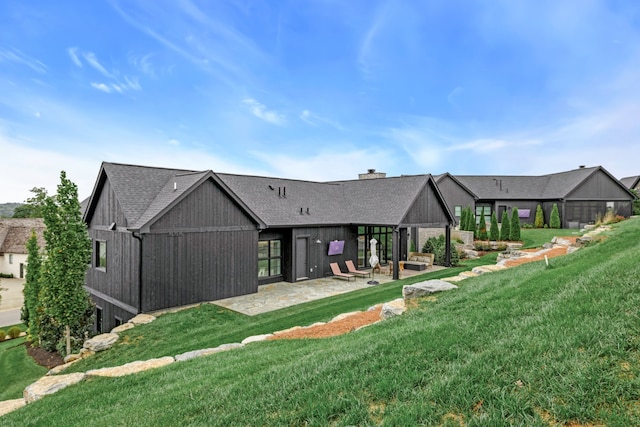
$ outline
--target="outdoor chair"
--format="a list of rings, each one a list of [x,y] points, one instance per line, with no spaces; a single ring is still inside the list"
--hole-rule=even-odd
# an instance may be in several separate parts
[[[352,277],[355,281],[356,277],[356,276],[352,274],[344,273],[341,271],[339,265],[336,263],[330,263],[330,266],[334,277],[345,279],[348,281],[352,279]]]
[[[371,275],[370,271],[359,270],[356,268],[354,263],[352,260],[348,260],[346,261],[345,261],[347,268],[348,272],[355,275],[362,277],[370,277]]]

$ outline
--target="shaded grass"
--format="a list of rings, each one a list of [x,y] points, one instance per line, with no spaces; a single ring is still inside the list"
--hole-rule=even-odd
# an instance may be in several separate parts
[[[542,263],[530,264],[460,282],[460,289],[424,301],[404,315],[343,336],[317,340],[275,341],[251,344],[237,350],[172,365],[162,369],[116,379],[93,379],[80,383],[2,418],[4,425],[84,425],[90,418],[92,425],[403,425],[561,425],[569,423],[616,425],[640,425],[640,330],[638,280],[640,268],[636,258],[640,250],[640,221],[632,220],[621,223],[610,239],[567,256],[552,259],[549,269]],[[285,322],[283,313],[305,319],[304,308],[266,315],[263,322]],[[144,328],[147,340],[164,316]],[[317,301],[318,317],[332,310]],[[391,286],[375,288],[380,298]],[[188,312],[173,314],[175,324]],[[375,299],[377,295],[361,294],[362,299]],[[225,335],[222,328],[211,334]],[[260,329],[258,322],[247,326]],[[235,328],[233,318],[226,325]]]
[[[36,364],[27,354],[24,337],[5,341],[0,344],[0,401],[18,398],[22,396],[24,388],[35,381],[46,373],[47,369]]]

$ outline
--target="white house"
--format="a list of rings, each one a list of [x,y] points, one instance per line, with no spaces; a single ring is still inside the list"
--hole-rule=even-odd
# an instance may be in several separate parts
[[[10,276],[17,278],[24,278],[26,273],[27,255],[27,250],[26,245],[33,230],[37,235],[39,248],[43,248],[45,243],[43,235],[45,227],[43,219],[39,218],[0,218],[0,274],[5,277]]]

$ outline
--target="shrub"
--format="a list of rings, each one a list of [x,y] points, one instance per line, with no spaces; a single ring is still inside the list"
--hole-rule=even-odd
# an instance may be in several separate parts
[[[510,239],[510,224],[506,210],[504,210],[502,215],[501,224],[500,236],[500,240],[507,241]]]
[[[12,278],[14,277],[13,273],[0,273],[0,278]]]
[[[423,246],[422,252],[427,253],[434,253],[434,265],[445,265],[445,254],[446,249],[445,238],[443,234],[438,237],[432,237],[428,239]],[[452,243],[450,246],[450,258],[451,266],[458,266],[460,257],[457,250]]]
[[[0,330],[0,342],[4,341],[6,337],[6,333],[5,330],[1,329]]]
[[[21,330],[18,326],[14,326],[10,328],[8,332],[8,336],[12,339],[18,338],[20,335],[22,331]]]
[[[551,215],[550,213],[549,227],[555,229],[559,229],[560,227],[560,218],[558,209],[557,204],[554,204],[552,208]]]

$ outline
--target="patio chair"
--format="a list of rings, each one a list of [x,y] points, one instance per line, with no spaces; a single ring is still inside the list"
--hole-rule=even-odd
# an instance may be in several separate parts
[[[355,267],[354,263],[352,260],[348,260],[346,261],[345,261],[347,268],[348,272],[355,275],[362,277],[370,277],[371,275],[370,271],[359,270]]]
[[[356,276],[352,274],[344,273],[341,271],[339,265],[336,263],[330,263],[330,266],[334,277],[345,279],[348,281],[352,279],[352,277],[355,281],[356,277]]]

